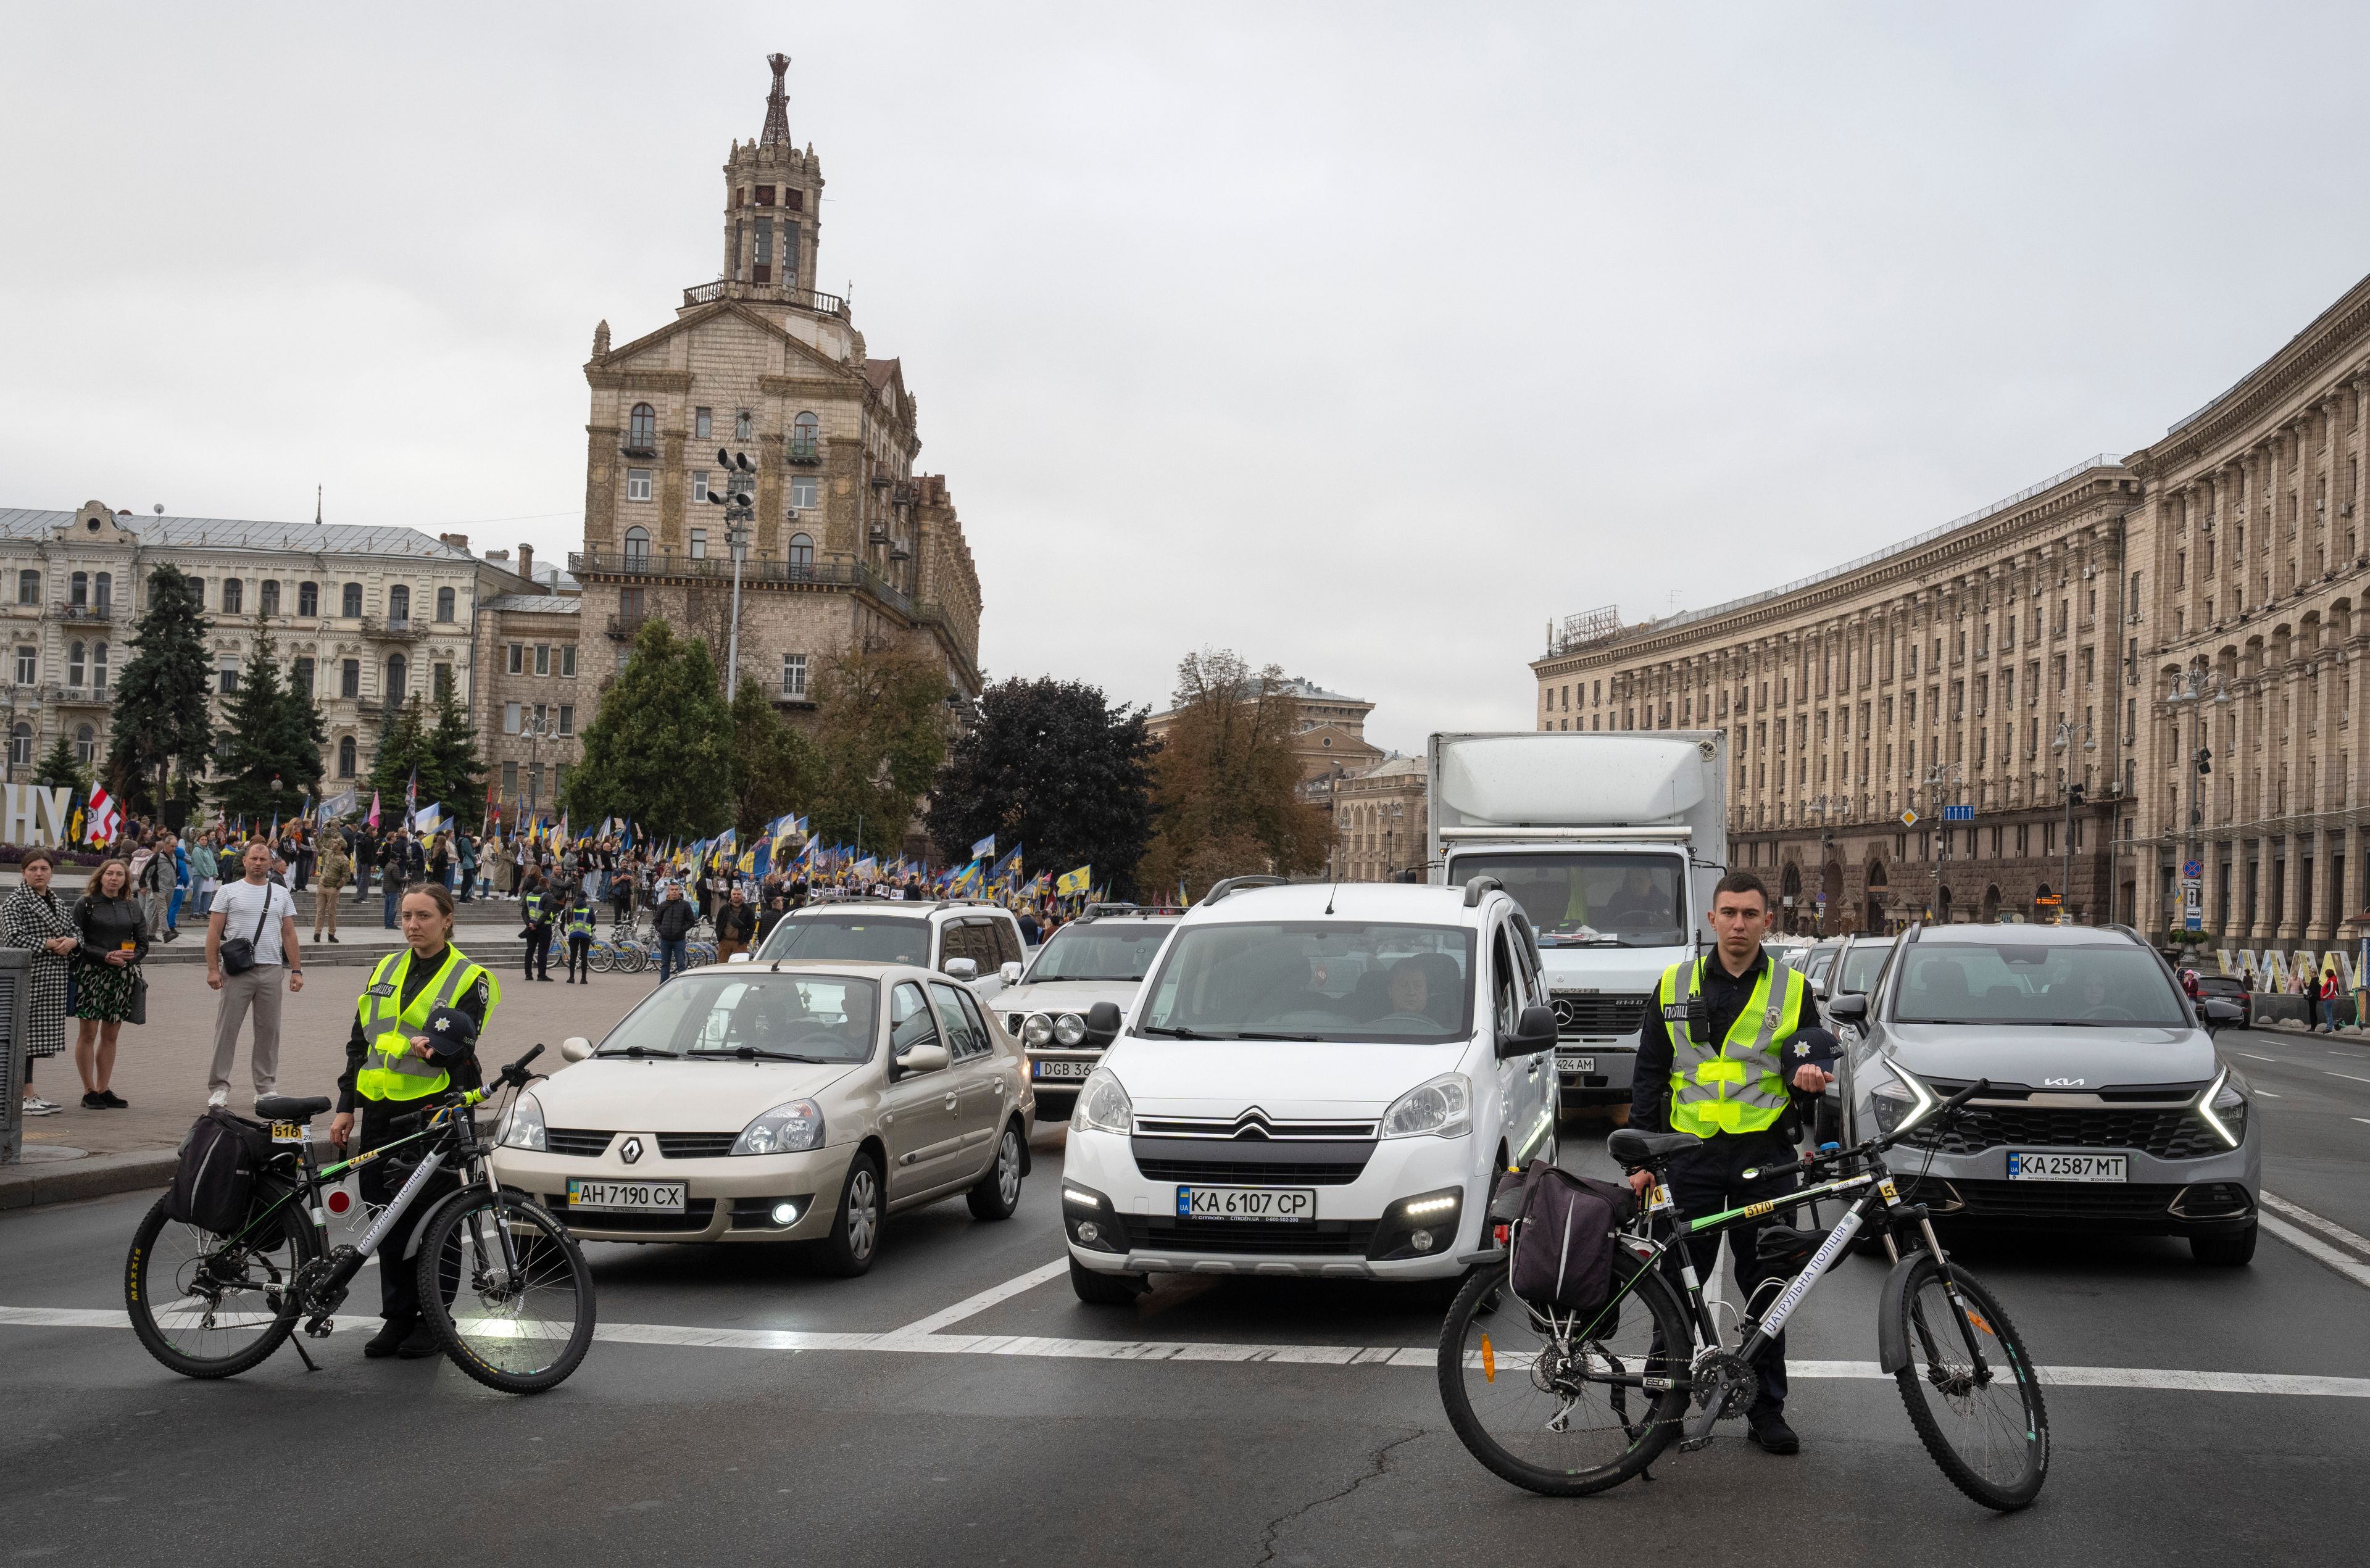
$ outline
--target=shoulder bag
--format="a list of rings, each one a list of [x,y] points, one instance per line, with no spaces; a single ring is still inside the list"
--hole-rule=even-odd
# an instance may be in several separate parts
[[[221,967],[226,974],[235,975],[245,973],[256,967],[255,942],[259,940],[270,913],[274,883],[265,882],[265,897],[253,936],[226,938],[220,945],[218,955]]]

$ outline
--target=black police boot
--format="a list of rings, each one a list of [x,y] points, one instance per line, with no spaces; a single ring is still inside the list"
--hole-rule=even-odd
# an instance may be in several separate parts
[[[1747,1410],[1748,1435],[1752,1442],[1772,1455],[1795,1455],[1800,1449],[1800,1438],[1784,1418],[1781,1409]]]
[[[442,1354],[443,1345],[435,1332],[423,1322],[417,1322],[397,1348],[396,1354],[405,1359],[427,1358]]]
[[[397,1356],[407,1342],[408,1337],[419,1331],[420,1325],[417,1317],[386,1319],[380,1332],[364,1344],[363,1352],[368,1358],[385,1358]]]

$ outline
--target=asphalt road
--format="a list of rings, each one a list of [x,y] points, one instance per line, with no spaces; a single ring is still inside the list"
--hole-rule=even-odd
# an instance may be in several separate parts
[[[121,1326],[39,1326],[23,1309],[121,1310],[118,1268],[146,1194],[0,1217],[0,1562],[146,1563],[673,1562],[1336,1564],[1707,1561],[1716,1537],[1753,1539],[1749,1561],[2226,1563],[2240,1539],[2249,1559],[2278,1563],[2356,1562],[2370,1488],[2370,1289],[2268,1236],[2249,1269],[2204,1270],[2169,1241],[1989,1242],[1962,1255],[2002,1297],[2045,1368],[2098,1369],[2049,1391],[2055,1458],[2047,1492],[2029,1513],[1995,1518],[1951,1491],[1916,1443],[1891,1381],[1801,1367],[1872,1361],[1878,1262],[1847,1259],[1790,1329],[1800,1458],[1762,1455],[1730,1426],[1709,1450],[1659,1461],[1651,1480],[1587,1501],[1542,1500],[1502,1485],[1471,1460],[1445,1425],[1430,1367],[1441,1309],[1424,1291],[1334,1283],[1175,1279],[1128,1310],[1082,1307],[1059,1271],[1057,1133],[1042,1137],[1018,1217],[975,1223],[959,1201],[893,1219],[876,1271],[857,1282],[815,1276],[796,1255],[762,1248],[593,1247],[604,1326],[641,1325],[635,1344],[604,1339],[563,1389],[528,1401],[492,1394],[438,1362],[364,1362],[358,1343],[374,1321],[350,1318],[308,1375],[290,1350],[242,1379],[201,1384],[164,1372]],[[2278,1179],[2358,1216],[2364,1169],[2333,1127],[2326,1145],[2297,1134]],[[759,1348],[725,1330],[893,1333],[893,1343],[850,1349]],[[2318,1393],[2258,1392],[2241,1374],[2303,1375]],[[2299,1041],[2274,1036],[2261,1055],[2314,1063]],[[1602,1168],[1574,1128],[1570,1162]]]
[[[2286,1031],[2224,1031],[2216,1041],[2224,1055],[2237,1065],[2255,1093],[2254,1113],[2263,1117],[2266,1133],[2264,1175],[2266,1189],[2363,1235],[2370,1235],[2370,1037],[2356,1032],[2305,1036]]]

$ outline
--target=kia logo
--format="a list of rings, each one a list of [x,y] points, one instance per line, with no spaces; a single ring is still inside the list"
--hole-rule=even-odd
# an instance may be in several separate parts
[[[621,1158],[627,1165],[638,1162],[643,1152],[643,1144],[638,1137],[628,1137],[620,1148]]]
[[[2083,1086],[2086,1082],[2085,1079],[2077,1077],[2056,1077],[2044,1079],[2044,1087],[2067,1087]]]

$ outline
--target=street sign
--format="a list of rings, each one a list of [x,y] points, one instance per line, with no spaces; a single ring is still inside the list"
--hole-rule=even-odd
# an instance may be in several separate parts
[[[1920,819],[1915,810],[1904,810],[1899,818],[1904,827],[1913,826]]]
[[[2194,881],[2202,876],[2202,864],[2193,858],[2183,861],[2181,871],[2181,877]]]
[[[1972,805],[1946,805],[1943,809],[1942,819],[1947,822],[1973,821],[1973,808]]]
[[[2202,880],[2192,875],[2185,876],[2181,884],[2184,929],[2190,932],[2202,932]],[[2197,863],[2191,861],[2186,864],[2193,868]]]

